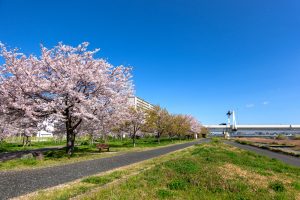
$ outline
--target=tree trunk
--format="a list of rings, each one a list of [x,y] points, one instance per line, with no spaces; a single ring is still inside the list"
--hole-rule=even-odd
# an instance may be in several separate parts
[[[133,147],[137,146],[136,145],[135,140],[136,137],[134,133],[133,136]]]
[[[73,126],[72,123],[72,118],[70,114],[69,109],[66,109],[65,111],[65,115],[67,119],[65,123],[66,130],[67,134],[67,141],[66,152],[68,155],[72,155],[74,151],[75,142],[75,138],[77,131],[76,133],[76,129],[82,121],[82,119],[79,119]]]
[[[28,145],[32,142],[29,141],[29,136],[24,135],[23,138],[23,147],[28,146],[30,146]]]
[[[108,133],[104,133],[103,137],[104,135],[104,143],[107,144],[108,144],[109,138],[107,134]]]
[[[157,137],[158,144],[160,144],[160,134],[158,132]]]
[[[25,146],[25,136],[23,136],[22,141],[23,139],[22,144],[24,148]]]
[[[31,136],[27,136],[27,146],[31,146]]]
[[[68,130],[67,133],[67,145],[66,152],[68,155],[72,155],[74,151],[75,138],[75,134],[73,130]]]

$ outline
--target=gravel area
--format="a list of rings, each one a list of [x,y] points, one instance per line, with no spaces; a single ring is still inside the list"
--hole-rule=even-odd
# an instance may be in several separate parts
[[[203,139],[187,143],[179,144],[147,151],[126,153],[122,155],[81,162],[65,165],[53,167],[31,170],[0,172],[0,199],[7,199],[15,197],[39,190],[65,183],[81,178],[103,172],[108,171],[120,167],[128,165],[149,159],[181,149],[191,146],[195,144],[201,143],[209,141],[209,139]]]
[[[263,155],[272,158],[277,159],[283,162],[293,166],[300,167],[300,158],[295,157],[293,156],[287,155],[280,153],[275,152],[265,149],[248,145],[240,144],[235,142],[229,141],[224,141],[224,143],[240,148],[245,150],[252,151],[261,155]]]

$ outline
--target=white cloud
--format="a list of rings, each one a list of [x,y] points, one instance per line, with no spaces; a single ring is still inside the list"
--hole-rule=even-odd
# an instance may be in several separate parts
[[[246,108],[251,108],[255,106],[255,105],[251,103],[252,104],[248,104],[247,103]]]
[[[270,104],[269,103],[269,101],[265,101],[261,104],[266,105]]]

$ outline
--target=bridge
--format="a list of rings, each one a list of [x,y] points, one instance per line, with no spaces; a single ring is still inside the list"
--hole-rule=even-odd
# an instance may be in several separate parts
[[[235,112],[233,111],[228,111],[226,114],[228,118],[228,122],[217,125],[202,125],[205,127],[211,132],[233,133],[240,134],[250,133],[255,134],[259,133],[261,134],[266,133],[270,134],[270,133],[274,134],[275,133],[297,134],[300,134],[300,124],[273,124],[265,125],[261,124],[259,125],[249,124],[239,125],[236,123]]]
[[[210,130],[225,130],[225,129],[233,131],[242,130],[280,130],[300,130],[300,125],[275,125],[277,124],[273,125],[234,125],[223,124],[219,125],[202,125],[205,127],[209,129]]]

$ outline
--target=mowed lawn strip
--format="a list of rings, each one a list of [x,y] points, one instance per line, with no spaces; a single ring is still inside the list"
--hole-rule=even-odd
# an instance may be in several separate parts
[[[277,160],[258,155],[248,151],[241,150],[214,140],[212,143],[196,145],[192,147],[137,164],[101,175],[89,177],[76,182],[67,186],[46,191],[41,191],[31,196],[23,197],[23,199],[102,199],[146,199],[221,199],[299,199],[300,195],[300,168],[289,166]]]

